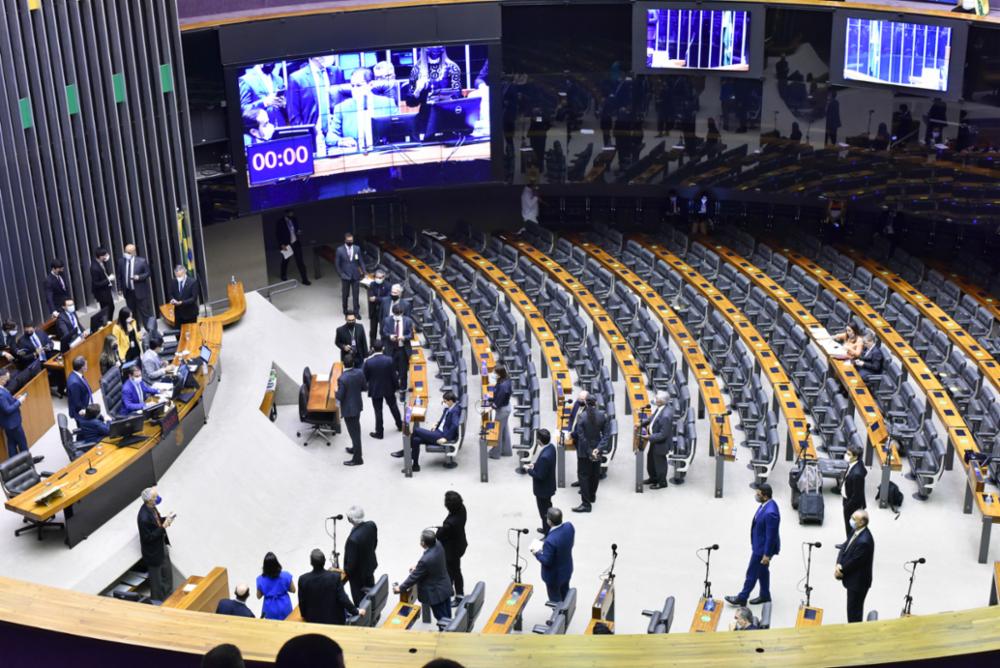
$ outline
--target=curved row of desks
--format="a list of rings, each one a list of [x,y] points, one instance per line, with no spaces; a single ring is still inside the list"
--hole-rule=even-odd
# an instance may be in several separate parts
[[[713,453],[718,453],[715,497],[722,497],[722,460],[735,461],[735,450],[730,415],[716,377],[703,351],[680,318],[652,286],[598,245],[572,235],[566,238],[581,248],[630,287],[641,300],[656,316],[664,327],[664,331],[679,347],[686,367],[690,369],[698,385],[700,400],[710,418],[710,435]]]
[[[944,263],[933,261],[926,261],[927,264],[941,272],[947,280],[954,282],[962,291],[975,299],[978,304],[988,309],[996,320],[1000,320],[1000,301],[986,289],[971,280],[947,267]]]
[[[950,341],[976,363],[982,374],[996,389],[1000,390],[1000,365],[987,350],[982,347],[972,336],[937,304],[892,270],[850,248],[838,248],[839,251],[847,256],[857,265],[864,267],[876,277],[882,280],[901,297],[916,308],[923,316],[932,322],[947,335]]]
[[[442,242],[447,248],[470,264],[502,291],[510,303],[514,304],[523,317],[539,343],[542,360],[552,376],[558,431],[562,432],[568,428],[569,413],[566,401],[572,397],[573,385],[569,366],[555,335],[537,306],[509,276],[475,249],[445,238]]]
[[[866,463],[870,465],[872,452],[876,452],[884,472],[883,478],[887,483],[889,470],[901,470],[901,459],[895,444],[891,440],[881,412],[873,396],[850,360],[836,359],[821,342],[829,339],[830,334],[808,309],[763,271],[729,248],[720,244],[713,243],[711,247],[713,251],[747,277],[781,306],[809,336],[828,361],[829,368],[833,370],[848,394],[866,428]],[[881,498],[887,498],[884,492]],[[886,468],[887,461],[891,468]]]
[[[665,245],[645,236],[639,235],[631,238],[658,258],[676,270],[683,280],[697,290],[730,324],[755,358],[762,372],[772,386],[775,404],[785,419],[788,432],[786,458],[791,459],[795,456],[816,460],[817,455],[803,408],[791,382],[770,346],[746,315],[698,272],[670,251]]]

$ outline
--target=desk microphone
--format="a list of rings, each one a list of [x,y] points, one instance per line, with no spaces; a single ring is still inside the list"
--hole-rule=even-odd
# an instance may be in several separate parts
[[[513,531],[522,534],[527,534],[529,533],[529,529],[525,528],[511,528],[508,530]]]
[[[616,555],[617,553],[617,547],[618,547],[616,543],[612,543],[611,548],[613,555]]]
[[[809,546],[809,547],[820,548],[822,547],[822,543],[818,541],[816,542],[805,542],[802,544]]]
[[[718,544],[713,544],[713,545],[702,548],[701,549],[701,550],[708,551],[716,550],[720,549]]]
[[[926,559],[922,557],[917,559],[906,562],[906,563],[911,564],[924,564],[926,563]]]
[[[343,514],[339,514],[337,515],[328,517],[325,519],[332,520],[342,520],[343,518]]]
[[[93,475],[97,473],[97,469],[92,466],[91,460],[88,456],[87,460],[88,464],[88,468],[84,471],[88,475]]]

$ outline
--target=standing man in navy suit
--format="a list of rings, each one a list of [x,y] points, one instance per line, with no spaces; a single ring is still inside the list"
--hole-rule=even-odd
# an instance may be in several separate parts
[[[85,375],[88,366],[84,356],[78,355],[72,361],[73,371],[67,379],[66,383],[68,404],[70,416],[78,423],[84,412],[93,402],[93,395]]]
[[[0,426],[5,431],[8,458],[13,457],[21,451],[28,451],[28,446],[26,436],[22,426],[21,407],[29,394],[26,393],[16,399],[5,387],[10,378],[10,366],[0,369]]]
[[[127,305],[135,316],[141,327],[148,328],[149,322],[154,314],[152,292],[150,281],[151,274],[147,260],[137,254],[136,246],[130,243],[125,246],[123,256],[118,263],[118,287],[123,293]]]
[[[397,387],[400,393],[404,396],[407,389],[408,370],[409,362],[412,351],[411,341],[413,336],[413,321],[409,316],[404,314],[403,306],[397,303],[392,308],[391,314],[384,319],[382,326],[383,345],[390,353],[395,366],[397,377]]]
[[[861,446],[851,445],[845,456],[849,464],[841,488],[842,502],[845,526],[846,538],[850,539],[855,529],[851,526],[851,519],[855,511],[866,509],[865,488],[865,481],[867,470],[861,458],[862,452]],[[838,550],[844,543],[837,545]]]
[[[372,283],[368,287],[368,311],[370,323],[370,327],[369,331],[371,347],[374,347],[375,341],[379,338],[378,331],[384,317],[390,314],[387,312],[383,313],[382,308],[382,303],[385,298],[389,297],[390,291],[390,287],[385,281],[385,272],[381,269],[376,269]]]
[[[654,399],[655,403],[653,413],[645,426],[648,431],[647,473],[649,477],[643,483],[650,484],[652,489],[661,489],[667,487],[668,453],[673,442],[674,432],[674,413],[670,402],[669,394],[665,391],[658,391]]]
[[[547,536],[550,530],[547,520],[547,514],[552,505],[552,498],[556,490],[556,457],[555,446],[551,444],[550,432],[546,429],[537,429],[536,438],[541,449],[534,463],[525,466],[526,470],[532,479],[533,490],[542,525],[537,531]]]
[[[417,472],[421,469],[418,462],[421,443],[441,443],[455,440],[458,436],[461,414],[461,410],[455,394],[449,390],[444,393],[443,398],[444,410],[434,429],[430,430],[420,427],[414,429],[410,438],[412,465],[412,471]],[[404,453],[400,450],[392,453],[393,457],[402,458]],[[444,465],[449,468],[453,468],[457,463],[450,461]]]
[[[841,580],[847,592],[847,623],[862,622],[864,613],[864,602],[873,580],[874,541],[869,528],[869,514],[864,510],[856,510],[850,520],[853,532],[838,554],[834,575],[836,579]]]
[[[761,483],[756,490],[756,499],[759,504],[751,525],[751,537],[752,553],[743,589],[736,596],[726,596],[725,600],[735,606],[747,606],[748,597],[759,581],[760,586],[758,598],[750,599],[749,603],[755,605],[771,601],[769,586],[770,582],[769,566],[772,558],[780,552],[780,539],[779,535],[780,515],[777,503],[772,499],[773,494],[771,486],[766,483]]]
[[[359,296],[360,279],[364,277],[366,271],[363,258],[360,249],[354,245],[353,233],[346,233],[344,240],[344,244],[336,249],[335,265],[342,282],[342,305],[344,314],[348,313],[348,297],[352,297],[353,305],[353,312],[360,313]]]
[[[53,316],[57,316],[60,309],[66,300],[71,298],[64,274],[65,268],[63,261],[59,259],[53,259],[50,263],[50,273],[45,277],[43,287],[47,306],[50,312]]]
[[[371,438],[382,439],[384,435],[383,420],[383,401],[388,408],[394,420],[397,430],[402,430],[402,421],[395,394],[398,390],[396,372],[392,358],[384,353],[383,341],[373,341],[372,348],[373,354],[366,359],[363,365],[363,370],[368,388],[368,394],[371,400],[375,414],[375,431],[370,433]]]
[[[288,267],[290,260],[294,257],[301,279],[301,284],[308,286],[312,284],[309,280],[304,262],[301,241],[303,235],[294,212],[289,208],[283,217],[276,222],[276,236],[280,249],[285,252],[291,250],[292,254],[289,258],[282,255],[280,270],[280,277],[282,281],[288,280]]]
[[[550,530],[545,538],[541,549],[533,552],[535,557],[541,563],[541,575],[547,590],[548,601],[558,603],[563,601],[568,593],[573,569],[572,551],[575,538],[575,529],[572,523],[564,523],[561,510],[553,507],[548,510],[546,520]]]
[[[186,267],[182,265],[177,265],[174,270],[175,279],[170,285],[170,302],[175,308],[175,321],[178,326],[183,324],[196,323],[198,318],[199,306],[198,302],[199,296],[199,287],[197,279],[188,276]]]
[[[352,459],[344,462],[345,466],[357,466],[363,464],[360,418],[363,407],[362,393],[368,389],[366,379],[363,371],[355,365],[355,358],[351,353],[343,357],[344,371],[339,378],[336,396],[341,416],[346,424],[352,443],[352,447],[347,449],[348,453],[353,455]]]

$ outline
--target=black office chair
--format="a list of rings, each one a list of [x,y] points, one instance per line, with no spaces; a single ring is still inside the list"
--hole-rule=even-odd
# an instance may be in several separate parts
[[[300,422],[311,426],[308,436],[302,445],[306,446],[316,437],[324,438],[326,446],[332,445],[330,439],[336,432],[336,414],[331,412],[309,412],[308,407],[309,389],[304,383],[300,387],[298,403]],[[302,432],[297,430],[296,436],[301,438]]]
[[[61,443],[70,461],[74,461],[87,451],[96,445],[96,442],[79,442],[75,440],[75,432],[69,428],[68,419],[66,415],[61,413],[57,415],[57,422]]]
[[[106,410],[109,415],[113,417],[121,415],[122,401],[122,382],[121,371],[118,366],[114,366],[101,376],[100,385]]]
[[[47,472],[40,473],[35,469],[32,456],[30,451],[23,451],[0,463],[0,483],[7,498],[11,499],[39,483],[43,477],[52,475]],[[42,540],[45,529],[63,529],[65,524],[51,520],[37,521],[25,518],[24,522],[28,525],[15,530],[15,536],[19,536],[23,533],[30,531],[38,531],[38,540]]]

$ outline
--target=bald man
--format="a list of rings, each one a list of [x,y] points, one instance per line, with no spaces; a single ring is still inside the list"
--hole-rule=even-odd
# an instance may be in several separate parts
[[[873,580],[873,572],[874,541],[869,528],[869,515],[865,510],[859,509],[852,514],[850,522],[853,532],[838,554],[834,575],[836,579],[840,580],[847,591],[847,623],[863,622],[864,614],[864,602]]]
[[[149,320],[153,315],[153,305],[150,278],[151,273],[147,260],[137,255],[136,245],[130,243],[125,246],[123,257],[118,260],[118,285],[126,301],[127,306],[131,309],[137,321],[141,327],[146,328]]]
[[[246,604],[250,591],[248,585],[244,583],[239,583],[234,590],[235,599],[222,599],[217,603],[216,614],[254,618],[255,616]]]

